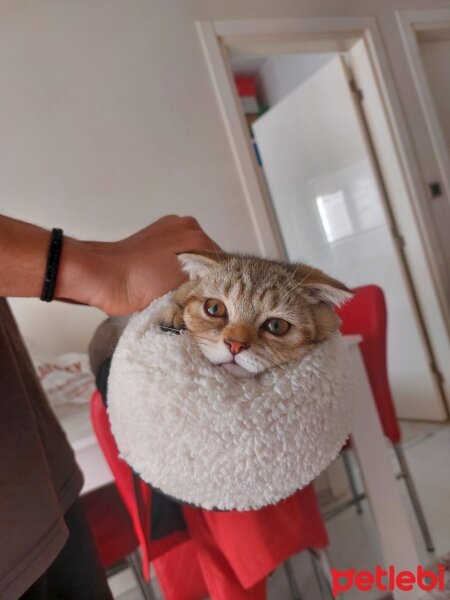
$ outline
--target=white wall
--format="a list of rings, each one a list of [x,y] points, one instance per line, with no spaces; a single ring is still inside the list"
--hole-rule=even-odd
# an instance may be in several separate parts
[[[280,55],[268,57],[258,72],[257,82],[259,95],[263,103],[270,107],[274,106],[287,95],[296,89],[299,85],[313,74],[336,55],[333,53],[324,53],[320,54],[290,55]]]
[[[256,56],[230,55],[230,62],[234,75],[250,75],[254,77],[256,83],[259,105],[272,107],[295,89],[337,54],[335,53],[319,53],[317,54],[296,54],[286,55]]]
[[[193,214],[223,248],[258,251],[236,172],[222,126],[192,19],[187,18],[181,5],[173,2],[154,4],[136,1],[118,2],[97,0],[93,2],[43,1],[19,2],[0,3],[0,212],[49,227],[60,226],[69,234],[83,238],[116,239],[126,235],[167,213]],[[32,351],[49,353],[83,349],[101,315],[100,311],[55,303],[49,306],[29,299],[11,302]]]
[[[437,172],[418,101],[402,47],[394,13],[396,9],[449,7],[448,0],[395,0],[379,2],[365,0],[245,0],[171,0],[152,2],[145,0],[0,0],[0,212],[48,226],[61,226],[70,234],[85,238],[116,239],[167,213],[194,214],[223,247],[257,252],[257,244],[219,112],[195,26],[196,19],[217,19],[355,16],[373,15],[377,20],[408,123],[420,160],[421,175],[426,180]],[[34,348],[49,352],[83,348],[100,316],[90,309],[20,300],[13,305],[26,338]],[[425,211],[428,200],[424,191],[422,199]]]

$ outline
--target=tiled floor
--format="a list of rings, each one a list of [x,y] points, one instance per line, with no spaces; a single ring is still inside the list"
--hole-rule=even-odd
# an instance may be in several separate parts
[[[431,531],[436,549],[433,555],[425,550],[420,533],[405,490],[402,486],[421,557],[425,565],[436,563],[438,558],[450,553],[450,426],[421,423],[403,423],[402,428],[406,454]],[[374,566],[381,560],[375,527],[367,504],[365,501],[363,514],[358,515],[352,507],[326,523],[331,542],[328,552],[331,564],[338,569],[352,568],[373,570]],[[303,600],[325,600],[325,594],[319,592],[314,576],[310,558],[306,552],[291,559]],[[111,578],[111,586],[116,599],[125,600],[141,600],[142,596],[136,587],[131,572],[125,571]],[[269,600],[287,600],[291,598],[284,570],[280,569],[269,579],[268,594]],[[361,600],[362,594],[365,600],[380,600],[380,592],[362,592],[355,590],[346,592],[343,600]],[[450,600],[450,591],[433,597],[439,600]]]

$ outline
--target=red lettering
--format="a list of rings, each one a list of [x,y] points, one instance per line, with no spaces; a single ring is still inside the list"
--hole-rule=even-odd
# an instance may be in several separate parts
[[[389,591],[394,591],[395,587],[395,572],[394,565],[393,567],[392,565],[388,567],[388,587]]]
[[[445,589],[445,572],[446,568],[444,564],[442,564],[438,566],[438,590],[440,591],[444,591]]]
[[[332,591],[334,596],[336,596],[340,593],[348,590],[352,587],[355,570],[356,569],[352,569],[344,571],[340,571],[335,569],[331,569],[332,581]],[[339,582],[342,578],[346,578],[345,579],[344,583]]]
[[[399,590],[404,591],[411,591],[416,583],[416,578],[412,572],[408,571],[400,571],[396,577],[396,585]]]
[[[382,583],[382,578],[387,576],[388,574],[387,570],[382,569],[381,565],[376,565],[375,571],[376,577],[376,584],[377,588],[381,591],[387,591],[388,587]]]
[[[446,566],[442,564],[437,567],[437,573],[430,570],[425,570],[422,566],[418,565],[416,573],[406,570],[400,571],[397,573],[395,568],[392,564],[385,570],[380,565],[376,565],[374,573],[366,570],[357,572],[353,569],[341,571],[334,569],[331,570],[332,580],[332,589],[334,596],[349,590],[354,586],[361,591],[371,591],[374,587],[381,591],[410,591],[414,589],[416,585],[423,591],[428,592],[437,589],[440,591],[445,591]]]
[[[359,591],[370,591],[372,588],[375,580],[374,576],[371,572],[367,571],[360,571],[355,578],[355,585]]]
[[[431,571],[427,571],[423,569],[424,568],[419,564],[417,572],[417,582],[419,587],[424,591],[431,591],[437,588],[438,584],[438,576]],[[426,584],[425,579],[429,579],[430,583]]]

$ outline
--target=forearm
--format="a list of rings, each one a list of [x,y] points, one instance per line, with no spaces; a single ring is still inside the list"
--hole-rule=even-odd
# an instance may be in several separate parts
[[[96,295],[96,290],[103,289],[111,278],[111,260],[110,256],[114,243],[83,241],[65,237],[63,243],[55,291],[55,299],[72,301],[77,303],[88,304],[100,307],[95,301]]]
[[[0,215],[0,297],[39,297],[42,292],[51,233],[46,229],[10,218]],[[83,289],[93,276],[93,271],[96,266],[96,257],[101,254],[102,243],[81,242],[70,238],[64,238],[55,294],[55,298],[63,298],[77,302],[87,302],[88,299],[83,296]]]
[[[40,295],[43,285],[47,254],[50,237],[50,232],[42,228],[6,217],[0,215],[0,296],[10,296],[33,297]]]
[[[187,276],[182,273],[176,257],[177,252],[198,249],[213,249],[217,248],[193,218],[168,215],[129,237],[115,242],[100,242],[82,241],[64,237],[56,280],[55,299],[68,300],[97,307],[109,314],[126,314],[144,308],[155,298],[179,286]],[[48,230],[0,215],[0,297],[39,297],[42,291],[51,235]]]

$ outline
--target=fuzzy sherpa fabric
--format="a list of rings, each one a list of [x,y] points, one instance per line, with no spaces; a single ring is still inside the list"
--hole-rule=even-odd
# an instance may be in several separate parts
[[[285,364],[284,369],[272,368],[253,378],[237,378],[220,367],[213,366],[201,353],[187,333],[177,334],[164,332],[158,327],[159,315],[171,298],[169,294],[132,317],[123,334],[113,357],[108,384],[109,415],[112,429],[122,456],[144,480],[176,499],[208,509],[256,509],[288,497],[312,481],[336,457],[351,429],[354,410],[354,395],[351,388],[347,351],[339,334],[319,345],[301,361]]]

